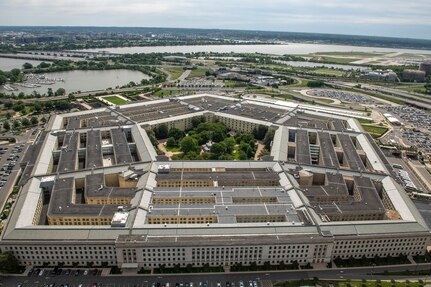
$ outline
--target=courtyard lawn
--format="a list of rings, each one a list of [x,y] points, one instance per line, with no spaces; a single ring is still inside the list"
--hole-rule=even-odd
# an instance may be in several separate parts
[[[110,102],[115,105],[121,105],[126,104],[129,102],[117,96],[106,96],[108,97],[103,97],[103,99],[109,102]]]
[[[378,138],[382,136],[382,135],[388,131],[389,130],[385,127],[376,126],[370,125],[362,124],[362,126],[365,132],[369,133],[373,138]]]

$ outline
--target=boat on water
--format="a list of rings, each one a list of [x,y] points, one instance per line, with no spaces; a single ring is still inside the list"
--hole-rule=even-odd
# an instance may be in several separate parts
[[[8,91],[14,91],[18,90],[14,87],[10,85],[5,84],[4,86],[3,84],[3,88]]]

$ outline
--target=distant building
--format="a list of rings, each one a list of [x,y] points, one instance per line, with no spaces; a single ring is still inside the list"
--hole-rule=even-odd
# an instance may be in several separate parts
[[[420,68],[419,69],[424,72],[425,72],[426,77],[431,75],[431,61],[428,61],[424,62],[420,64]]]
[[[390,114],[389,113],[385,113],[384,115],[389,122],[393,125],[396,125],[400,126],[401,124],[401,122],[396,118]]]
[[[416,82],[424,82],[426,73],[424,71],[416,70],[404,70],[402,74],[402,77],[403,81]]]
[[[180,56],[166,56],[162,58],[166,61],[177,62],[186,62],[188,59],[186,57]]]
[[[217,75],[217,78],[223,80],[228,80],[245,81],[250,81],[248,77],[235,72],[225,72],[227,73],[222,73]]]
[[[400,80],[399,79],[396,73],[391,70],[374,70],[376,71],[371,71],[367,72],[362,76],[365,78],[374,81],[382,81],[393,82],[397,82]]]

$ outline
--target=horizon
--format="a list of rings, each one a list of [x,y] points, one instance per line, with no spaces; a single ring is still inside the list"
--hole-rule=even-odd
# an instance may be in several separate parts
[[[387,36],[364,34],[348,34],[340,33],[312,32],[296,31],[270,30],[248,29],[224,28],[201,28],[189,27],[147,26],[118,26],[82,25],[0,25],[0,28],[115,28],[128,29],[126,28],[135,29],[160,29],[193,30],[203,30],[226,31],[255,32],[268,33],[279,33],[294,34],[327,35],[347,36],[379,38],[398,39],[420,40],[423,41],[431,41],[431,37],[429,38],[425,38],[393,36]]]
[[[2,0],[0,4],[0,9],[7,12],[0,19],[0,26],[13,26],[116,27],[183,27],[187,29],[208,29],[262,31],[348,35],[417,39],[431,40],[431,20],[429,16],[431,9],[431,2],[424,0],[418,0],[413,3],[400,0],[379,0],[375,1],[365,0],[358,3],[353,1],[331,0],[320,3],[310,0],[271,0],[263,3],[247,0],[241,0],[233,2],[222,0],[216,3],[187,0],[176,1],[170,0],[163,0],[153,3],[147,0],[130,0],[126,1],[102,0],[89,1],[83,0],[60,0],[53,3],[47,0]]]

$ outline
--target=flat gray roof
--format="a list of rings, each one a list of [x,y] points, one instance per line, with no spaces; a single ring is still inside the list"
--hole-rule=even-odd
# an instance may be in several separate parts
[[[102,149],[101,136],[101,132],[98,130],[91,130],[87,132],[86,154],[86,167],[89,168],[98,167],[102,167],[103,165]]]

